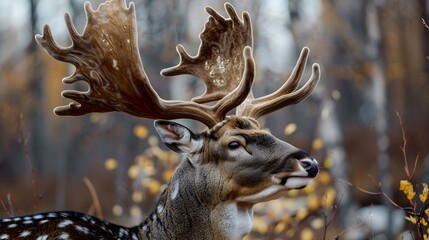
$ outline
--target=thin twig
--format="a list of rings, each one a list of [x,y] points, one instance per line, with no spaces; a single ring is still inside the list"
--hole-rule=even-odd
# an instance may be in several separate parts
[[[11,216],[5,204],[1,198],[0,201],[0,202],[3,208],[3,209],[8,216],[11,217]]]
[[[411,174],[410,172],[406,151],[407,142],[405,128],[403,124],[402,119],[399,113],[397,112],[396,112],[399,122],[401,128],[403,144],[400,148],[402,152],[405,166],[405,170],[408,180],[408,181],[412,182],[411,181],[414,176],[416,171],[419,158],[419,154],[418,153],[415,159],[413,168]]]
[[[402,119],[399,113],[397,111],[396,114],[398,118],[402,134],[402,146],[400,146],[401,151],[402,151],[404,163],[405,164],[404,169],[406,174],[409,181],[411,181],[411,177],[410,173],[406,151],[407,141],[405,131],[405,129],[403,125]]]
[[[375,192],[364,189],[349,182],[345,180],[341,179],[336,179],[339,181],[350,186],[351,187],[355,188],[360,191],[367,194],[376,196],[380,196],[380,195],[384,197],[396,208],[409,211],[409,209],[405,208],[402,207],[391,199],[382,189],[381,184],[378,184],[377,186],[379,190],[378,192]]]
[[[28,140],[30,139],[30,135],[26,137],[24,133],[23,120],[23,114],[20,114],[19,127],[19,128],[21,132],[21,137],[18,141],[22,144],[25,155],[26,158],[32,173],[32,179],[33,199],[33,210],[36,210],[38,206],[38,198],[36,186],[35,175],[35,171],[28,149]]]
[[[10,216],[15,216],[14,210],[11,198],[11,194],[9,193],[8,192],[7,197],[8,203],[10,210],[9,209]]]
[[[327,230],[334,220],[337,212],[339,208],[338,207],[341,203],[345,194],[346,189],[344,187],[337,202],[337,203],[334,204],[331,209],[333,209],[330,215],[332,215],[331,216],[330,220],[327,212],[324,211],[327,209],[326,202],[326,199],[325,201],[325,206],[323,210],[324,219],[325,224],[324,227],[323,238],[321,239],[326,239]],[[325,199],[327,198],[327,195],[325,193]]]
[[[358,223],[357,219],[354,224],[348,228],[347,228],[343,230],[338,234],[337,233],[336,239],[340,239],[339,237],[352,229],[356,229],[361,227],[364,226],[365,222],[368,221],[371,215],[368,215],[362,222]]]
[[[94,187],[90,180],[86,177],[84,177],[83,180],[89,191],[92,199],[93,201],[92,206],[93,206],[96,213],[96,216],[100,218],[103,218],[103,213],[101,209],[101,205],[98,196]]]

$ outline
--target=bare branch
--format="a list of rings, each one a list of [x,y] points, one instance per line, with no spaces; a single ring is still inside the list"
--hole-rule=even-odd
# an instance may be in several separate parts
[[[90,193],[92,200],[92,205],[90,206],[93,206],[97,217],[102,218],[103,218],[103,213],[101,207],[100,201],[98,197],[98,195],[93,185],[89,179],[90,178],[84,177],[83,180]]]
[[[32,162],[29,152],[28,147],[28,141],[30,137],[31,136],[25,136],[24,132],[23,121],[23,114],[20,114],[19,124],[19,128],[21,133],[21,137],[19,140],[23,148],[27,162],[31,171],[31,179],[33,195],[33,210],[36,210],[38,206],[38,200],[39,200],[37,192],[35,176],[35,169]]]

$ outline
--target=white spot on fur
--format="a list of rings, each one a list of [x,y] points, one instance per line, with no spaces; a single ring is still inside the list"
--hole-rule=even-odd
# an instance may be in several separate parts
[[[42,215],[34,215],[33,218],[35,220],[43,219],[45,217]]]
[[[68,213],[64,212],[60,212],[59,215],[63,217],[67,217],[70,215]]]
[[[179,183],[176,181],[174,184],[173,190],[171,194],[171,199],[173,200],[177,197],[179,190]]]
[[[26,224],[30,224],[34,222],[31,220],[27,220],[22,223]]]
[[[6,227],[9,228],[14,228],[19,225],[16,225],[16,223],[13,223],[11,224],[10,224]]]
[[[58,217],[57,216],[57,214],[55,213],[49,213],[47,216],[47,217],[52,218]]]
[[[65,240],[69,238],[69,234],[64,232],[62,232],[58,237],[58,239],[64,239]]]
[[[3,221],[1,222],[11,222],[12,220],[13,219],[6,218],[1,220]]]
[[[47,240],[49,236],[50,235],[45,234],[47,235],[42,235],[36,238],[38,239],[35,240]]]
[[[1,236],[0,234],[0,239],[2,240],[9,239],[9,235],[7,234],[2,234]]]
[[[82,215],[81,218],[82,220],[86,222],[90,220],[90,217],[86,215]]]
[[[13,228],[17,227],[17,224],[14,223],[9,225],[8,224],[8,228]]]
[[[223,235],[228,239],[241,239],[247,234],[251,231],[252,225],[253,211],[251,207],[239,207],[235,202],[230,204],[226,204],[223,208],[219,213],[221,217],[220,221],[222,228],[224,232]]]
[[[89,233],[89,229],[85,227],[79,226],[81,225],[76,225],[75,227],[77,231],[79,231],[85,234],[88,234]]]
[[[32,233],[29,231],[25,231],[21,232],[22,233],[18,236],[21,237],[26,237],[30,235]]]
[[[39,224],[43,224],[49,221],[50,220],[45,219],[43,221],[42,219],[39,223]]]
[[[121,228],[120,227],[119,233],[119,237],[123,237],[124,235],[127,236],[129,235],[129,233],[127,229]]]
[[[74,223],[70,220],[65,220],[63,221],[58,224],[59,229],[60,228],[62,228],[72,224]]]
[[[22,219],[18,217],[13,219],[15,221],[20,221]]]
[[[160,204],[160,205],[157,206],[157,213],[160,214],[161,214],[164,209],[164,206]]]

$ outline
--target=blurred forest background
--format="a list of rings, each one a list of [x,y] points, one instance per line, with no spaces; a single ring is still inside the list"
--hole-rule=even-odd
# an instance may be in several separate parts
[[[377,193],[379,181],[383,191],[402,207],[410,203],[399,189],[399,181],[407,178],[404,168],[403,140],[397,112],[402,118],[407,140],[406,153],[411,168],[419,154],[414,183],[429,182],[429,42],[429,30],[422,22],[422,18],[429,22],[429,5],[427,0],[380,0],[374,1],[332,0],[276,0],[256,1],[232,0],[237,12],[248,11],[252,17],[257,74],[254,88],[257,96],[273,92],[287,79],[303,46],[311,48],[309,65],[315,62],[321,65],[322,79],[314,94],[302,103],[270,115],[261,121],[274,135],[312,153],[322,164],[323,170],[316,185],[300,191],[293,191],[286,198],[257,206],[253,233],[249,239],[271,239],[289,237],[294,239],[331,238],[338,235],[347,239],[388,239],[414,227],[404,218],[405,212],[394,207],[382,196],[369,194],[349,186],[346,182]],[[0,217],[65,209],[91,213],[127,225],[135,224],[151,210],[158,193],[171,174],[178,158],[159,143],[151,121],[117,113],[95,114],[79,117],[58,117],[51,112],[55,106],[69,104],[60,95],[61,90],[76,87],[63,85],[60,79],[73,73],[73,67],[50,58],[34,40],[34,35],[40,33],[44,24],[50,24],[55,39],[64,47],[70,44],[64,21],[64,12],[70,13],[80,33],[86,21],[82,0],[16,0],[0,2],[0,130]],[[192,55],[196,54],[200,42],[198,35],[202,30],[207,17],[204,7],[209,4],[226,17],[222,1],[181,0],[176,1],[135,0],[140,51],[144,67],[154,87],[163,99],[189,99],[204,92],[200,80],[187,76],[168,78],[159,76],[159,70],[178,64],[175,44],[182,43]],[[184,122],[192,128],[202,130],[195,122]],[[102,1],[90,1],[94,10]],[[327,235],[315,235],[320,231]]]

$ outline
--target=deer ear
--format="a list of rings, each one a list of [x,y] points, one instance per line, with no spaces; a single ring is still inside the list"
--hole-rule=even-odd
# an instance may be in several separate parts
[[[156,129],[164,144],[172,150],[178,153],[189,153],[194,152],[200,147],[201,139],[194,133],[186,127],[180,124],[174,122],[162,120],[157,120],[153,123]]]

